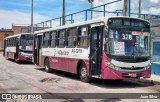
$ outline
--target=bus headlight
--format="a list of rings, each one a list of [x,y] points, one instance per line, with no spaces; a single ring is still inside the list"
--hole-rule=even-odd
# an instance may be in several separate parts
[[[151,66],[149,65],[145,67],[145,70],[149,69]]]
[[[119,67],[116,66],[109,62],[106,62],[107,66],[110,68],[117,70],[119,70]]]

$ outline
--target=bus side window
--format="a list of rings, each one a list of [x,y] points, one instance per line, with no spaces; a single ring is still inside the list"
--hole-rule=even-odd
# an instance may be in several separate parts
[[[13,40],[13,46],[15,46],[15,38],[13,38],[14,42]]]
[[[51,33],[51,38],[50,36],[51,40],[51,47],[54,48],[56,47],[56,39],[57,33],[58,32],[54,31],[52,32]]]
[[[12,38],[12,46],[14,46],[14,38]]]
[[[67,39],[65,38],[66,37],[66,34],[65,34],[66,32],[65,30],[62,30],[58,32],[58,45],[57,45],[58,47],[65,47],[65,39]],[[59,46],[58,45],[59,45]]]
[[[10,48],[12,45],[12,41],[10,37]]]
[[[15,42],[15,38],[13,38],[13,47],[15,44],[14,45]]]
[[[70,47],[75,47],[76,46],[77,34],[77,28],[72,28],[68,30],[67,33],[67,43],[68,41],[67,46]]]
[[[80,47],[89,47],[89,40],[90,42],[89,35],[89,27],[81,27],[80,29],[79,27],[78,35],[78,39],[77,46]]]
[[[10,48],[12,45],[12,41],[10,37]]]
[[[12,38],[12,46],[14,46],[14,38]]]
[[[11,46],[13,46],[13,39],[11,37]]]
[[[8,39],[8,44],[7,44],[9,48],[10,44],[9,46],[10,42],[10,39]]]
[[[11,45],[11,39],[9,39],[9,48]]]
[[[50,35],[47,31],[47,33],[44,33],[43,38],[43,48],[48,48],[49,44],[49,39]]]

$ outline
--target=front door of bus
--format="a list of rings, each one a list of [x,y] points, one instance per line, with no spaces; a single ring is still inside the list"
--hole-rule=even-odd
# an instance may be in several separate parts
[[[4,40],[4,49],[3,56],[6,56],[6,44],[7,40]]]
[[[19,38],[16,38],[16,48],[15,59],[18,59],[19,47]]]
[[[35,38],[34,47],[35,45],[34,54],[34,63],[37,65],[41,65],[41,55],[42,41],[42,35],[37,35]]]
[[[101,73],[101,60],[102,56],[101,58],[102,54],[102,41],[103,37],[102,39],[103,33],[103,26],[97,26],[99,27],[95,27],[91,28],[91,36],[90,51],[90,75],[100,75]]]

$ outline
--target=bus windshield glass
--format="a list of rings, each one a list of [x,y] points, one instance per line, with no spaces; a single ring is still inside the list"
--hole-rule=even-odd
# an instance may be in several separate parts
[[[21,45],[20,43],[21,47],[21,50],[30,51],[32,51],[33,37],[33,35],[22,35],[21,38]]]
[[[119,20],[121,21],[117,22],[117,25],[114,26],[114,23],[113,25],[109,27],[108,34],[108,52],[110,55],[127,56],[149,56],[150,50],[149,52],[150,47],[150,43],[149,45],[150,39],[150,27],[145,25],[146,21],[144,24],[142,21],[127,20]],[[121,25],[122,26],[117,26],[118,24]]]

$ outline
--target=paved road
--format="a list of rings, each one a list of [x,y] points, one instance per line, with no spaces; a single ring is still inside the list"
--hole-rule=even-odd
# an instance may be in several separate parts
[[[20,64],[18,64],[11,60],[6,60],[2,55],[2,53],[0,53],[0,93],[98,93],[148,93],[160,93],[160,85],[156,85],[149,83],[145,83],[134,81],[121,81],[123,82],[117,81],[110,81],[106,80],[94,79],[92,83],[85,83],[80,81],[78,76],[76,75],[71,74],[58,71],[56,71],[52,73],[45,73],[44,69],[30,63],[26,63],[24,62]],[[14,101],[21,102],[48,102],[59,101],[66,102],[71,101],[69,102],[75,101],[82,102],[87,101],[91,102],[95,101],[102,102],[111,101],[109,100],[92,100],[94,99],[88,100],[89,99],[84,100],[80,99],[76,100],[70,99],[66,97],[63,97],[63,99],[45,100],[7,100],[5,101],[12,102],[16,102]],[[146,101],[147,102],[156,101],[158,102],[158,100],[145,100],[133,99],[135,100],[130,100],[130,102],[142,102]],[[124,99],[119,99],[117,98],[112,101],[123,101],[128,102],[128,100]]]

